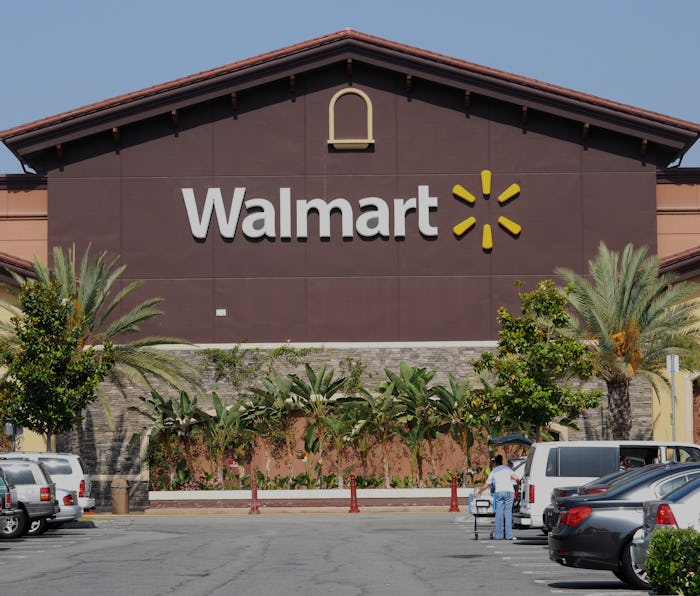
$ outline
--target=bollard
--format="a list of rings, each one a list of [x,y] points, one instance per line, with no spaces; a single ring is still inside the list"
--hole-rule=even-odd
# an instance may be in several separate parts
[[[257,488],[257,484],[255,474],[251,478],[251,490],[252,500],[250,509],[248,513],[251,514],[260,514],[258,502]]]
[[[350,488],[351,496],[349,513],[359,513],[360,511],[358,506],[357,497],[356,478],[353,474],[350,478]]]
[[[457,490],[457,480],[455,475],[453,474],[451,484],[451,498],[449,512],[458,512],[460,511],[458,503]]]
[[[115,478],[111,484],[112,506],[112,514],[118,515],[129,514],[128,485],[127,479],[122,478]]]

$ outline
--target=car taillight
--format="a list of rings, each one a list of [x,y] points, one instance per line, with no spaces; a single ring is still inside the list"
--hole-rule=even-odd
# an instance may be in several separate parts
[[[84,479],[80,481],[80,483],[78,495],[80,497],[84,497],[85,495],[85,481]]]
[[[585,506],[583,507],[574,507],[565,512],[560,515],[560,524],[566,526],[576,526],[588,517],[592,510],[590,507]]]
[[[678,528],[678,526],[674,515],[669,505],[664,503],[659,504],[656,515],[656,527],[662,526],[674,528]]]
[[[4,507],[7,508],[11,508],[11,495],[8,491],[5,495],[4,499],[5,503]]]
[[[69,494],[68,494],[63,497],[63,505],[68,506],[72,506],[76,505],[75,501],[73,497],[73,493]]]
[[[51,492],[49,487],[41,487],[40,490],[40,499],[42,502],[45,501],[51,501]]]
[[[528,502],[532,504],[533,503],[535,502],[535,488],[533,484],[529,484]]]

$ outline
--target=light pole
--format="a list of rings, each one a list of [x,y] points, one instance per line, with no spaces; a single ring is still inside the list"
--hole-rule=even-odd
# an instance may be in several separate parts
[[[671,378],[671,412],[672,434],[672,440],[676,442],[676,428],[675,405],[675,373],[679,372],[679,356],[675,354],[669,354],[667,357],[667,370],[669,371]]]

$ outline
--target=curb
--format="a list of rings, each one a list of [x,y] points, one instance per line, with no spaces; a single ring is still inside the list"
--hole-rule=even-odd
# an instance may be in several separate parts
[[[136,511],[123,514],[114,514],[107,512],[100,512],[82,516],[80,521],[134,517],[200,516],[236,516],[249,515],[250,507],[214,507],[208,508],[204,507],[192,508],[170,507],[148,508],[142,511]],[[315,514],[349,514],[349,506],[335,507],[268,507],[260,506],[260,513],[270,515]],[[446,506],[360,506],[360,513],[436,513],[455,514]]]

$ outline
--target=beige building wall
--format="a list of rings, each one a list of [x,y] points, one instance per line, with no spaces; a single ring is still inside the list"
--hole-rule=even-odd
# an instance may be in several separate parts
[[[47,263],[47,217],[48,197],[46,189],[19,190],[0,188],[0,252],[33,262],[35,256]],[[46,449],[46,439],[26,429],[17,441],[17,448],[30,451],[42,451]],[[6,289],[0,287],[0,301],[13,303],[14,299]],[[10,314],[4,309],[0,309],[0,320],[9,320]]]
[[[696,443],[700,429],[696,428],[697,412],[694,411],[696,400],[694,400],[693,381],[700,375],[700,371],[681,371],[675,374],[675,413],[672,404],[670,384],[671,380],[670,373],[665,374],[669,381],[669,387],[664,389],[654,400],[652,405],[653,411],[653,426],[654,440],[672,440],[674,435],[673,430],[675,425],[675,440],[685,442]],[[692,281],[698,288],[695,297],[700,299],[700,282]],[[683,368],[682,356],[679,367]]]
[[[700,246],[700,185],[690,184],[657,184],[657,239],[658,255],[662,259]]]
[[[669,184],[657,184],[657,244],[658,254],[661,259],[700,247],[700,185],[691,183],[685,184],[681,183]],[[654,399],[653,404],[654,438],[660,440],[672,440],[674,421],[676,441],[694,442],[700,430],[694,427],[694,416],[693,381],[700,371],[692,372],[680,372],[675,375],[675,417],[673,413],[670,387]],[[698,285],[697,297],[700,297],[700,278],[691,282]]]
[[[47,259],[47,189],[24,190],[0,189],[0,252],[31,261],[36,255],[45,263]]]

